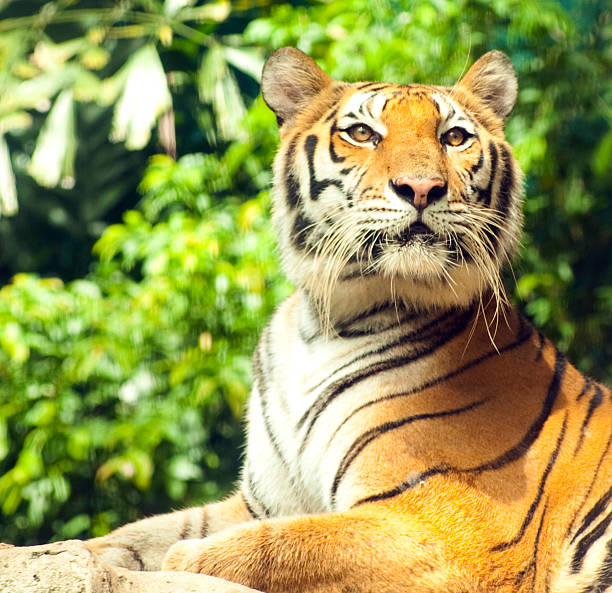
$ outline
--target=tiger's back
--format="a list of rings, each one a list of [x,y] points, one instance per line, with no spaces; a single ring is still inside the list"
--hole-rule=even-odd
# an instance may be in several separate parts
[[[285,47],[270,57],[263,74],[263,97],[277,115],[282,140],[276,160],[273,215],[285,271],[297,288],[265,328],[254,357],[254,386],[249,403],[247,447],[240,492],[226,501],[129,525],[91,545],[117,562],[151,568],[174,541],[207,535],[204,539],[177,542],[167,555],[164,566],[216,575],[267,591],[376,592],[500,592],[603,593],[612,589],[612,392],[581,374],[506,301],[500,270],[517,249],[521,225],[521,174],[502,132],[518,91],[510,60],[497,51],[484,55],[454,88],[380,83],[344,83],[331,80],[302,52]],[[156,520],[157,545],[146,543]]]

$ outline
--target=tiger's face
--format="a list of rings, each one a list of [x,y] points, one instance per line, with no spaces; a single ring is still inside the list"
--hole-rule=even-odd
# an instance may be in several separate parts
[[[309,57],[291,48],[283,48],[271,56],[264,69],[263,97],[278,117],[282,142],[275,162],[274,217],[286,272],[292,281],[329,309],[339,294],[343,303],[349,294],[370,304],[394,297],[412,306],[466,305],[485,294],[503,298],[499,269],[514,253],[521,228],[520,187],[521,175],[503,135],[504,120],[512,108],[516,95],[516,79],[509,59],[498,51],[484,55],[455,87],[336,82],[327,77]]]

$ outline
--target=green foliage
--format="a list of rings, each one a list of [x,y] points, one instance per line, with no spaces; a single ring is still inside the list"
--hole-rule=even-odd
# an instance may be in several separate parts
[[[82,533],[101,534],[117,524],[148,513],[160,512],[174,505],[220,498],[235,480],[241,432],[239,420],[250,383],[250,354],[261,326],[287,288],[278,280],[265,213],[266,193],[242,203],[228,195],[221,206],[210,192],[228,188],[232,159],[218,161],[209,155],[191,154],[175,162],[168,157],[156,156],[144,177],[142,211],[126,211],[123,223],[109,227],[95,247],[101,261],[93,276],[64,285],[59,280],[20,275],[0,291],[0,374],[4,386],[0,397],[0,462],[1,540],[31,542],[52,537],[73,537]]]
[[[92,268],[71,283],[19,273],[0,293],[0,540],[22,543],[102,533],[126,520],[221,496],[236,477],[241,431],[239,418],[250,381],[249,357],[261,326],[289,288],[280,280],[266,213],[271,163],[277,139],[273,116],[255,96],[261,56],[282,45],[294,45],[310,54],[335,78],[428,82],[452,85],[474,58],[495,47],[509,53],[518,71],[522,91],[506,130],[526,175],[526,232],[523,255],[508,279],[520,307],[584,369],[610,381],[612,369],[612,260],[606,256],[611,238],[612,80],[612,19],[605,1],[477,0],[343,0],[324,2],[312,1],[298,5],[261,3],[250,11],[237,8],[199,23],[189,10],[217,10],[226,5],[189,2],[126,2],[132,11],[116,19],[83,1],[77,34],[34,14],[33,34],[0,39],[0,66],[32,52],[43,35],[55,50],[68,47],[72,53],[50,74],[49,103],[55,102],[75,64],[82,66],[87,47],[72,43],[104,25],[96,47],[108,52],[109,64],[99,72],[100,80],[117,75],[135,49],[154,42],[169,78],[181,159],[156,155],[143,170],[149,148],[131,153],[107,140],[112,128],[113,108],[81,100],[75,117],[75,187],[40,191],[26,172],[45,116],[27,107],[29,131],[15,126],[7,134],[19,190],[20,216],[0,221],[4,258],[18,261],[17,269],[54,270],[49,262],[63,256],[63,270]],[[142,199],[138,206],[118,215],[137,199],[126,197],[139,180]],[[75,4],[56,1],[46,5],[67,16]],[[24,69],[11,72],[15,85],[27,82]],[[185,11],[180,19],[165,10],[180,3]],[[132,26],[129,42],[112,33]],[[99,236],[92,255],[81,247]],[[146,30],[133,28],[135,13]]]
[[[241,18],[241,10],[232,10],[229,2],[207,2],[197,7],[194,0],[167,1],[153,0],[56,1],[45,3],[8,1],[0,2],[0,241],[5,247],[0,254],[0,280],[5,281],[16,272],[35,271],[73,279],[86,273],[91,262],[91,246],[107,225],[120,219],[121,212],[137,203],[136,187],[150,156],[158,148],[173,156],[176,150],[175,121],[181,138],[181,152],[221,148],[245,133],[239,123],[256,91],[262,64],[262,52],[241,46],[241,36],[229,35]],[[18,207],[25,214],[14,222],[1,219],[17,213]],[[157,122],[161,121],[156,139],[150,139]],[[33,236],[41,239],[31,244],[23,238]]]

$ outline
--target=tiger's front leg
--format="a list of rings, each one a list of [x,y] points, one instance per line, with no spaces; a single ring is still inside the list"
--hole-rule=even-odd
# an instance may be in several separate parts
[[[435,535],[403,515],[359,509],[341,513],[270,519],[244,524],[200,540],[186,540],[173,545],[163,563],[163,569],[190,571],[218,577],[269,593],[476,593],[481,590],[452,563],[452,551],[443,549]]]
[[[86,542],[87,547],[101,558],[106,563],[134,570],[160,570],[164,556],[172,545],[184,539],[205,537],[234,525],[253,519],[246,505],[241,493],[237,493],[223,501],[156,516],[125,525],[102,537],[91,539]]]

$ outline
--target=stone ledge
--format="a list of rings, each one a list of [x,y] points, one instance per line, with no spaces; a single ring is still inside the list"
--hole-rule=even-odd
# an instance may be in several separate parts
[[[0,543],[0,593],[258,593],[251,589],[213,577],[183,572],[137,572],[104,564],[100,559],[89,551],[80,540],[71,540],[51,544],[28,547],[17,547]]]

